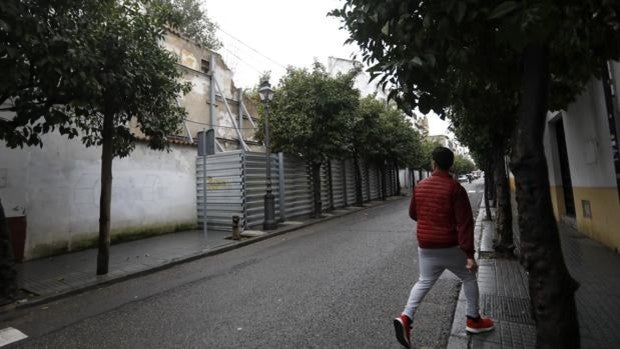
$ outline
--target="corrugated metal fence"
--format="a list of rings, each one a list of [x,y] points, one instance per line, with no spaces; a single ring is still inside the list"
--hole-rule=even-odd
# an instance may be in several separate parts
[[[230,230],[231,226],[232,216],[236,215],[243,218],[245,205],[244,198],[244,191],[242,151],[235,151],[233,152],[220,153],[208,156],[206,164],[207,180],[207,196],[206,200],[207,208],[207,223],[208,229],[219,230]],[[203,157],[197,157],[196,166],[197,182],[197,209],[198,221],[202,224],[204,217]]]
[[[245,219],[243,227],[246,228],[257,226],[263,222],[264,216],[264,196],[266,192],[266,158],[265,153],[249,152],[243,152],[243,156],[245,200]],[[279,175],[278,177],[279,163],[277,154],[271,154],[271,169],[272,193],[275,197],[275,203],[276,217],[279,217]]]
[[[264,218],[264,197],[266,190],[266,153],[250,152],[239,150],[208,155],[206,164],[207,182],[207,219],[208,229],[230,231],[232,227],[232,216],[239,216],[242,230],[260,227]],[[308,163],[299,157],[286,154],[271,154],[271,167],[272,192],[275,197],[276,207],[276,218],[281,221],[311,214],[314,208],[311,167]],[[354,205],[356,200],[355,183],[355,168],[353,159],[326,161],[321,167],[321,197],[323,212]],[[380,199],[382,195],[381,174],[378,166],[359,160],[362,187],[363,201]],[[204,217],[203,158],[197,157],[196,165],[197,185],[197,212],[198,222],[202,223]],[[395,181],[396,173],[392,168],[385,168],[386,195],[390,196],[396,194]]]
[[[284,211],[286,219],[297,217],[304,215],[309,215],[313,210],[313,197],[311,171],[307,163],[298,157],[286,154],[283,154],[283,180],[285,189],[284,194]]]

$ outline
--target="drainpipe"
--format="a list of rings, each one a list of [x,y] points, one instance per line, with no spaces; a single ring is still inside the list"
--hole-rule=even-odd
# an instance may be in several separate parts
[[[215,104],[216,100],[215,71],[215,55],[211,54],[209,67],[210,67],[210,96],[209,119],[209,129],[213,129],[215,118]]]

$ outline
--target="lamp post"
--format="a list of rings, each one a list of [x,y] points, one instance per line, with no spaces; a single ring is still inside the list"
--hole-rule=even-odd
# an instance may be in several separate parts
[[[275,218],[275,198],[272,193],[271,172],[271,154],[270,143],[269,120],[269,104],[273,98],[273,91],[268,80],[265,80],[261,82],[259,89],[259,96],[261,101],[265,107],[264,140],[266,155],[266,193],[264,197],[264,213],[263,230],[272,230],[278,227]]]

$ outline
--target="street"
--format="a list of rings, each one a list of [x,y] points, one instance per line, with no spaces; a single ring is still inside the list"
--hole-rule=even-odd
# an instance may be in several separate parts
[[[394,338],[392,320],[402,309],[412,286],[418,275],[417,246],[413,232],[415,223],[407,216],[408,199],[402,199],[224,253],[102,288],[15,313],[12,319],[0,321],[0,328],[14,327],[30,337],[9,347],[30,348],[307,348],[357,347],[362,348],[401,348]],[[444,273],[418,310],[412,332],[412,343],[415,348],[446,348],[460,283],[450,273]],[[483,183],[481,179],[463,184],[469,194],[475,217],[482,195]]]

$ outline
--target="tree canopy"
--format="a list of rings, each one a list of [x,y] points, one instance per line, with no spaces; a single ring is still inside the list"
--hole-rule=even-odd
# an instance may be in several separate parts
[[[8,146],[41,145],[41,135],[56,129],[72,138],[80,135],[87,146],[102,144],[103,114],[114,115],[114,154],[124,156],[130,152],[137,138],[130,130],[130,122],[133,118],[138,129],[145,135],[153,148],[160,149],[167,147],[167,136],[176,133],[184,115],[184,110],[176,105],[176,98],[190,87],[177,81],[181,74],[175,66],[176,58],[158,45],[165,29],[159,18],[142,14],[140,1],[85,1],[79,8],[69,1],[59,0],[44,2],[15,0],[7,4],[8,11],[3,11],[0,22],[5,24],[0,33],[6,45],[0,47],[1,62],[0,72],[4,77],[0,83],[0,97],[10,105],[4,110],[15,112],[15,116],[0,127],[0,138],[6,141]]]
[[[467,174],[470,173],[475,170],[475,164],[468,158],[460,154],[455,154],[454,163],[452,167],[453,174],[454,173],[459,175],[463,174]]]
[[[358,112],[354,115],[351,132],[351,144],[353,153],[371,162],[380,163],[389,161],[402,167],[408,166],[412,168],[419,166],[421,162],[421,137],[402,112],[386,101],[377,100],[374,96],[366,96],[360,100]]]
[[[186,37],[193,40],[203,47],[212,50],[219,50],[223,45],[217,36],[217,25],[207,14],[207,10],[202,7],[200,2],[196,0],[151,0],[149,6],[166,19],[169,25],[178,30]]]
[[[359,91],[353,88],[354,79],[357,72],[353,72],[332,77],[327,73],[324,66],[319,63],[315,63],[311,71],[304,69],[290,67],[275,90],[273,100],[270,104],[269,116],[270,120],[272,148],[276,151],[284,151],[295,154],[299,154],[314,163],[320,163],[328,159],[335,159],[343,157],[349,150],[349,137],[347,133],[350,127],[353,116],[357,111],[359,96]],[[264,125],[264,118],[261,118],[261,125]]]

